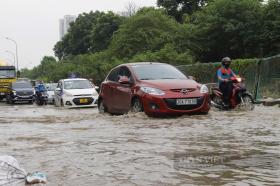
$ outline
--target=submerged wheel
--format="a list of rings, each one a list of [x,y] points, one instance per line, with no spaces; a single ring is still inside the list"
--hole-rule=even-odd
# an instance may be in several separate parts
[[[245,95],[242,95],[241,103],[240,104],[241,108],[243,108],[247,110],[253,110],[254,108],[254,101],[251,95],[247,94],[243,94]]]
[[[132,102],[131,107],[131,112],[143,112],[144,111],[143,106],[139,98],[135,98]]]
[[[101,112],[101,114],[106,112],[106,109],[103,102],[103,99],[101,99],[98,104],[98,110],[100,114]]]

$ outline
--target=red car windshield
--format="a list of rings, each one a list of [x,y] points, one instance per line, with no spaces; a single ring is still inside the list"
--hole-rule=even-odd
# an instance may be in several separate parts
[[[136,75],[139,80],[149,80],[168,79],[187,79],[187,78],[184,74],[174,67],[170,65],[162,64],[151,64],[143,65],[145,64],[142,64],[138,65],[133,65],[132,67]]]

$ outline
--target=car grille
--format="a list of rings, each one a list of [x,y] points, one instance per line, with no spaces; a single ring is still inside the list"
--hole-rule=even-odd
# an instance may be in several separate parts
[[[32,96],[33,95],[33,91],[19,91],[21,92],[17,92],[15,93],[19,96]]]
[[[88,105],[93,104],[91,103],[95,100],[93,98],[89,97],[82,97],[80,98],[75,98],[73,99],[73,103],[77,105]],[[86,103],[80,103],[80,99],[86,99],[89,101]]]
[[[199,97],[199,98],[195,98],[196,100],[197,99],[197,104],[195,105],[176,105],[176,100],[177,100],[176,98],[168,99],[164,99],[165,102],[170,109],[177,110],[192,110],[198,108],[203,104],[204,98],[205,97]],[[194,98],[186,98],[187,99],[194,99]]]
[[[195,88],[181,88],[179,89],[169,89],[173,92],[183,92],[181,91],[185,90],[188,92],[186,93],[192,92],[196,90]]]
[[[91,96],[93,94],[82,94],[78,95],[73,95],[78,97],[85,96]]]

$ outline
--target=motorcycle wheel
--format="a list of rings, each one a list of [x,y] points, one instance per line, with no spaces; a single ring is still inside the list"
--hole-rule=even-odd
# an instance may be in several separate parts
[[[248,110],[253,110],[254,108],[254,101],[251,95],[247,94],[243,94],[241,98],[241,102],[240,104],[241,108]]]

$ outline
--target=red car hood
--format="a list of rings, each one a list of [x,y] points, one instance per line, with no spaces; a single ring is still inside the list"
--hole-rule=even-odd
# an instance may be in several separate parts
[[[141,80],[141,86],[145,86],[149,87],[158,88],[158,89],[166,91],[166,90],[175,89],[189,88],[193,88],[197,89],[200,84],[199,85],[196,81],[189,79],[163,79],[161,80]]]

